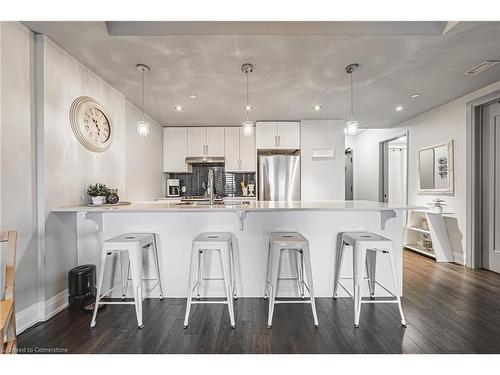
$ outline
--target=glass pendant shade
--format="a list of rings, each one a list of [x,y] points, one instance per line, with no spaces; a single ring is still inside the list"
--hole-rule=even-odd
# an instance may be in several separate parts
[[[137,124],[137,131],[140,136],[144,136],[144,137],[149,135],[149,123],[144,120],[140,120]]]
[[[353,136],[357,134],[358,126],[358,121],[352,120],[350,121],[348,121],[346,125],[346,129],[345,133],[350,136]]]
[[[244,136],[251,136],[253,133],[253,124],[252,122],[247,120],[243,122],[243,132]]]

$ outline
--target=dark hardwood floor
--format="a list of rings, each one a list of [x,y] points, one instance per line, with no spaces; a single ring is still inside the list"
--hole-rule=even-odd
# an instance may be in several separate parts
[[[353,305],[350,299],[321,298],[317,300],[320,329],[314,329],[309,305],[278,305],[275,310],[273,329],[266,328],[267,302],[261,299],[239,299],[235,304],[237,326],[234,330],[230,328],[227,310],[224,305],[194,305],[188,329],[183,329],[185,299],[148,300],[144,302],[144,329],[136,328],[133,306],[108,306],[99,313],[97,327],[89,331],[90,314],[65,310],[49,321],[30,328],[19,336],[18,343],[21,352],[45,352],[50,351],[76,353],[500,353],[500,275],[484,270],[470,270],[454,264],[437,263],[420,255],[404,251],[404,309],[408,323],[407,329],[400,327],[397,306],[384,304],[363,306],[360,329],[353,328]]]

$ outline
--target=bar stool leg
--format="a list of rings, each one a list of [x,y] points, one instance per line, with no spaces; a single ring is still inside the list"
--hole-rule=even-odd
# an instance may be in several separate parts
[[[101,253],[101,258],[99,274],[97,287],[96,298],[94,305],[94,309],[90,326],[91,329],[95,327],[96,323],[96,318],[98,310],[98,308],[101,297],[102,286],[104,274],[108,252],[103,249]]]
[[[206,254],[206,251],[199,249],[198,254],[198,266],[197,287],[197,294],[196,299],[200,301],[200,292],[203,285],[204,269],[205,260],[204,258]]]
[[[125,301],[128,288],[128,281],[130,265],[127,253],[123,251],[121,251],[119,257],[120,255],[121,275],[122,295],[121,299]]]
[[[306,244],[301,251],[301,254],[303,257],[305,265],[306,275],[308,281],[310,297],[310,301],[314,322],[315,327],[318,328],[319,326],[315,302],[314,290],[313,281],[311,261],[310,253],[308,244]],[[304,255],[305,252],[305,257]]]
[[[233,239],[231,239],[230,246],[231,266],[231,283],[232,287],[233,297],[236,301],[238,299],[237,290],[236,272],[235,263],[235,259],[233,243]]]
[[[196,261],[200,259],[199,256],[199,251],[195,244],[192,245],[192,250],[189,275],[188,284],[187,300],[184,324],[184,328],[188,328],[188,323],[190,312],[192,301],[192,296],[194,287],[193,286],[193,278],[195,267]],[[199,264],[196,265],[199,267]]]
[[[400,295],[396,273],[395,262],[394,260],[392,251],[389,251],[389,257],[391,265],[392,271],[393,280],[395,289],[395,293],[399,310],[401,319],[401,323],[403,327],[406,327],[407,325],[404,315],[402,307]]]
[[[153,253],[156,271],[156,274],[160,290],[160,300],[163,300],[164,296],[163,279],[160,265],[159,261],[158,246],[158,242],[157,235],[153,234],[154,239],[152,244],[153,248]]]
[[[266,271],[266,280],[264,290],[264,300],[267,300],[269,296],[269,290],[270,274],[270,270],[271,250],[271,244],[269,243],[268,249],[268,253]]]
[[[375,291],[375,287],[376,267],[377,251],[372,250],[368,249],[366,255],[366,266],[368,279],[369,291],[371,300],[372,299],[374,299]]]
[[[138,327],[143,329],[142,310],[142,249],[138,249],[134,246],[129,249],[129,255],[131,270],[131,275],[135,306]]]
[[[272,327],[272,322],[274,310],[275,300],[277,292],[278,275],[281,257],[281,249],[273,248],[275,249],[270,249],[269,266],[269,278],[268,291],[270,291],[269,296],[269,301],[268,320],[267,327],[270,328]]]
[[[226,292],[226,296],[231,326],[234,330],[235,326],[235,321],[233,303],[231,282],[230,263],[231,263],[230,258],[229,249],[228,248],[224,249],[219,249],[219,253],[221,257],[222,268],[225,286]]]
[[[338,289],[342,264],[345,244],[343,240],[342,239],[341,244],[336,257],[335,271],[334,278],[334,285],[333,298],[336,299],[338,298]]]
[[[301,299],[305,299],[304,288],[304,261],[303,254],[304,253],[299,250],[293,252],[295,253],[291,255],[294,257],[294,264],[297,274],[297,281],[298,291],[300,295]]]
[[[366,248],[362,247],[360,248],[355,243],[353,250],[353,284],[354,306],[354,324],[355,328],[359,327],[360,314],[361,310],[362,288],[364,265],[366,261]]]

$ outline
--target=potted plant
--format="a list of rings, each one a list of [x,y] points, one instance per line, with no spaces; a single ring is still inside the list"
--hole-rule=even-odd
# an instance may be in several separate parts
[[[92,201],[93,205],[101,205],[105,203],[106,197],[106,196],[110,194],[110,190],[105,184],[97,183],[93,185],[92,184],[88,186],[87,190],[87,194],[92,198]]]

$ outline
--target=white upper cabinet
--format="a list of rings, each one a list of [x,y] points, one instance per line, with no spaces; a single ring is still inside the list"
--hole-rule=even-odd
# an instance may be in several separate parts
[[[255,137],[254,135],[250,136],[244,136],[242,129],[239,127],[227,127],[225,130],[225,170],[228,172],[256,172],[256,160]]]
[[[163,130],[163,168],[164,172],[177,173],[188,172],[187,165],[185,160],[187,155],[188,147],[188,133],[187,128],[181,128],[165,127]]]
[[[256,143],[257,149],[273,149],[277,148],[277,122],[256,122]]]
[[[188,157],[224,157],[224,127],[188,127]]]
[[[277,122],[278,149],[300,149],[300,122]]]
[[[187,153],[188,157],[202,157],[206,155],[206,128],[202,127],[188,127],[187,130],[187,139],[188,149]]]
[[[256,157],[255,136],[255,132],[250,136],[245,136],[243,131],[240,127],[240,171],[245,172],[256,172]]]
[[[256,126],[257,149],[300,149],[300,122],[258,122]]]
[[[206,130],[206,142],[207,148],[206,155],[210,157],[224,157],[224,133],[225,131],[224,127],[207,127]]]
[[[240,149],[239,145],[240,141],[240,131],[239,127],[227,127],[225,130],[225,171],[230,172],[239,172],[240,162]]]

